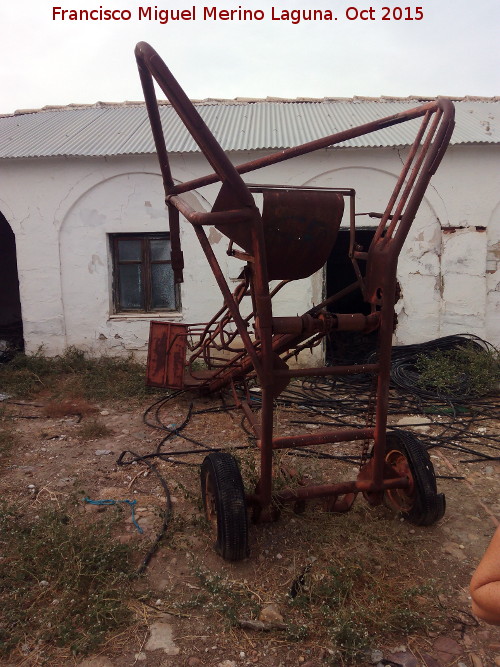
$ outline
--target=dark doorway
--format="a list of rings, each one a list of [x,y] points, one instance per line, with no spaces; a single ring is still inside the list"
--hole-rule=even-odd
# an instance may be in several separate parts
[[[375,349],[377,338],[377,331],[370,334],[364,334],[349,332],[337,332],[330,336],[327,349],[327,363],[355,363],[364,361]],[[356,277],[349,254],[349,247],[350,235],[349,230],[341,229],[338,234],[335,244],[326,266],[326,287],[328,296],[335,294],[355,281]],[[344,313],[362,313],[366,315],[370,313],[370,305],[363,300],[360,290],[356,291],[335,302],[328,307],[331,312]],[[356,242],[367,252],[377,228],[356,229]],[[360,262],[360,270],[364,271],[364,262]]]
[[[5,217],[0,212],[0,360],[9,356],[12,352],[24,349],[23,330],[17,266],[15,236]]]

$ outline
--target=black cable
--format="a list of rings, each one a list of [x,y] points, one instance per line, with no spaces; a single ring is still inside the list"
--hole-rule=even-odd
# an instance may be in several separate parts
[[[126,454],[132,454],[135,458],[135,460],[145,464],[150,470],[156,474],[165,492],[166,507],[161,527],[152,545],[146,554],[142,562],[137,571],[139,575],[144,572],[148,565],[166,531],[172,515],[172,504],[170,491],[166,482],[157,469],[155,465],[146,460],[146,457],[141,457],[131,450],[125,450],[120,455],[116,462],[118,466],[124,466],[132,464],[134,460],[128,461],[123,460]]]

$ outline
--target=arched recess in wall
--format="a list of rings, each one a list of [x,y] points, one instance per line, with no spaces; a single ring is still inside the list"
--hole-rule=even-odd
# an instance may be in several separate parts
[[[396,306],[398,321],[396,332],[396,342],[407,344],[425,341],[439,336],[441,307],[440,290],[441,271],[440,266],[441,228],[434,201],[430,201],[434,194],[428,190],[418,212],[400,256],[398,267],[398,280],[401,286],[402,297]],[[350,187],[356,189],[356,211],[360,213],[371,211],[380,212],[384,211],[398,177],[399,173],[370,166],[354,165],[324,172],[307,181],[304,185],[330,187]],[[365,216],[356,217],[357,228],[376,229],[378,220]],[[348,215],[344,214],[343,227],[348,225]],[[314,299],[318,301],[322,295],[318,293]],[[323,285],[317,284],[316,289],[321,290]],[[441,201],[436,206],[443,206]]]
[[[130,350],[144,351],[147,346],[149,320],[147,316],[123,319],[113,318],[112,289],[112,265],[110,253],[110,235],[159,233],[168,231],[168,215],[164,202],[164,193],[162,179],[158,173],[144,172],[128,172],[110,177],[93,186],[79,197],[69,209],[62,222],[59,239],[63,306],[66,336],[66,344],[98,352],[110,351],[114,353]]]
[[[486,267],[486,287],[487,291],[486,300],[486,307],[485,330],[487,340],[496,346],[500,348],[500,201],[494,208],[487,226],[487,244]]]
[[[24,349],[23,328],[17,265],[15,236],[4,215],[0,211],[0,356],[6,348],[20,350]]]

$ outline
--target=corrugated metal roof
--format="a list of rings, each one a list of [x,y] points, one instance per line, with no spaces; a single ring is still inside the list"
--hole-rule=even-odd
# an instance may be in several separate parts
[[[285,148],[309,141],[417,106],[420,101],[414,98],[394,99],[372,99],[354,98],[349,100],[343,99],[307,100],[207,100],[196,103],[197,109],[225,150],[236,151]],[[142,103],[106,104],[100,103],[93,106],[76,106],[20,112],[0,118],[0,158],[25,158],[67,156],[110,156],[154,153],[154,146],[146,110]],[[478,100],[463,98],[455,102],[457,123],[451,144],[495,144],[500,142],[500,99],[496,98]],[[414,139],[416,120],[402,124],[345,142],[343,147],[383,147],[408,145]],[[170,105],[162,103],[160,110],[168,150],[175,153],[192,152],[199,150]]]

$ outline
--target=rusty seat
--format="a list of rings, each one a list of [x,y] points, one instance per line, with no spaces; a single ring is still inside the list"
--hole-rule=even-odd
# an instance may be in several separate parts
[[[295,280],[309,277],[325,264],[333,248],[341,222],[344,210],[344,197],[333,189],[323,188],[249,185],[248,190],[252,193],[263,193],[262,223],[268,280]],[[229,225],[216,225],[217,229],[252,257],[256,252],[251,227],[246,222]],[[223,186],[211,212],[222,212],[237,208],[239,204],[228,187]]]
[[[295,280],[308,277],[323,267],[332,251],[342,219],[344,208],[343,196],[333,192],[307,189],[289,190],[268,188],[264,190],[264,205],[262,214],[268,276],[269,280]]]

